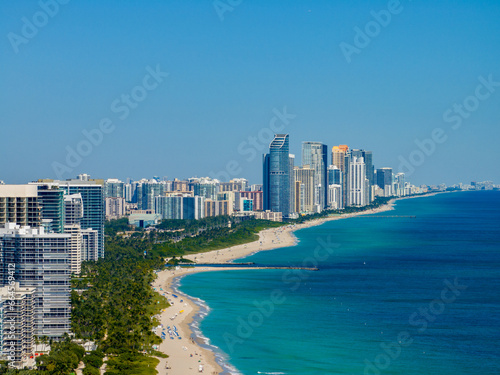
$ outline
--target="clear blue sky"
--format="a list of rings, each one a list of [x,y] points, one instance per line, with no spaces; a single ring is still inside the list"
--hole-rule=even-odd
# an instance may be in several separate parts
[[[97,178],[141,178],[155,175],[181,178],[207,175],[229,170],[231,177],[245,177],[258,184],[261,180],[261,141],[249,147],[248,138],[268,135],[274,108],[296,115],[282,131],[290,134],[291,149],[300,164],[301,141],[321,141],[329,146],[341,144],[373,151],[375,166],[398,168],[402,159],[413,157],[411,181],[431,184],[490,179],[500,184],[500,85],[483,86],[479,77],[500,83],[500,1],[401,1],[398,8],[385,1],[316,1],[222,0],[217,4],[235,4],[219,16],[212,0],[142,1],[71,1],[51,11],[53,18],[35,1],[3,1],[0,7],[0,84],[1,158],[0,179],[8,183],[23,183],[39,178],[56,178],[55,164],[64,179],[85,172]],[[90,151],[81,145],[84,155],[70,166],[66,161],[68,151],[86,139],[82,132],[98,128],[102,118],[111,120],[111,130]],[[150,91],[138,88],[148,73],[147,67],[169,73]],[[147,95],[126,115],[121,98],[135,89],[135,95]],[[386,26],[376,26],[372,13],[392,7],[396,10]],[[435,129],[442,129],[438,142],[427,143],[428,155],[419,152],[415,141],[430,138]],[[368,45],[355,44],[356,27],[373,35]],[[348,64],[340,43],[358,48]],[[470,110],[458,115],[452,105],[465,102]],[[26,20],[38,24],[36,35]],[[151,89],[156,83],[148,78],[146,84]]]

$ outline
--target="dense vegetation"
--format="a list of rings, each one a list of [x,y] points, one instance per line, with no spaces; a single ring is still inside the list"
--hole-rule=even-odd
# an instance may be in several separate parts
[[[223,226],[227,226],[228,222],[237,220],[228,216],[224,216],[220,215],[222,216],[208,217],[198,220],[178,220],[174,219],[164,220],[155,227],[160,230],[181,231],[190,234],[196,234],[200,230],[211,229]]]
[[[71,342],[70,337],[66,335],[62,341],[51,344],[52,349],[50,355],[44,355],[37,358],[38,370],[20,370],[10,369],[5,362],[0,364],[0,374],[17,375],[41,375],[70,374],[78,365],[84,357],[85,351],[80,345]]]
[[[105,235],[108,236],[113,236],[120,232],[132,231],[136,229],[135,228],[134,226],[128,224],[128,219],[129,218],[126,217],[115,220],[107,221],[105,227]]]
[[[278,227],[284,225],[281,223],[252,219],[239,222],[231,221],[231,227],[226,226],[228,222],[222,227],[214,227],[201,231],[195,236],[187,236],[180,242],[169,243],[155,246],[156,249],[163,250],[165,255],[182,255],[192,253],[204,252],[233,246],[254,241],[258,239],[257,233],[265,228]]]
[[[160,338],[151,331],[156,322],[151,317],[168,305],[165,298],[152,290],[150,286],[155,276],[153,270],[161,268],[164,263],[163,258],[151,250],[151,244],[146,240],[113,236],[106,239],[106,257],[95,263],[85,263],[82,272],[83,277],[75,281],[75,286],[81,287],[84,282],[87,289],[80,294],[73,290],[72,295],[72,330],[76,337],[99,342],[99,348],[108,358],[106,374],[156,374],[155,368],[159,360],[146,355],[153,353],[152,346],[161,342]]]

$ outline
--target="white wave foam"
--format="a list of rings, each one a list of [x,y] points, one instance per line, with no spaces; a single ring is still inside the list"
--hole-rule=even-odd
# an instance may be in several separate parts
[[[179,291],[180,281],[183,276],[175,279],[172,283],[172,289],[175,293],[184,295],[195,303],[199,308],[198,313],[193,317],[193,321],[189,325],[189,326],[195,339],[199,339],[203,342],[200,346],[214,353],[216,362],[224,369],[222,375],[244,375],[233,366],[229,363],[227,355],[218,347],[212,344],[208,337],[204,336],[200,328],[200,323],[209,313],[211,309],[206,303],[206,302],[199,298],[186,295]]]

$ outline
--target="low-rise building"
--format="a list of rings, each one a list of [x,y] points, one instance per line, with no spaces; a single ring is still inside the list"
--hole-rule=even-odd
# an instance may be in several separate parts
[[[267,220],[271,221],[282,222],[283,221],[282,214],[281,212],[273,212],[269,210],[265,210],[267,211],[259,212],[254,212],[255,216],[256,219]]]

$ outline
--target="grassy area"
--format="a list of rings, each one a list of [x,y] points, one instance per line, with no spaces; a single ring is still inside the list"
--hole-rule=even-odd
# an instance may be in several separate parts
[[[279,227],[287,224],[269,221],[252,219],[232,224],[230,228],[226,226],[204,230],[197,235],[184,238],[182,241],[174,243],[170,242],[152,245],[152,252],[156,254],[161,254],[165,257],[181,257],[182,255],[200,253],[226,248],[248,243],[258,240],[258,233],[263,229]]]

